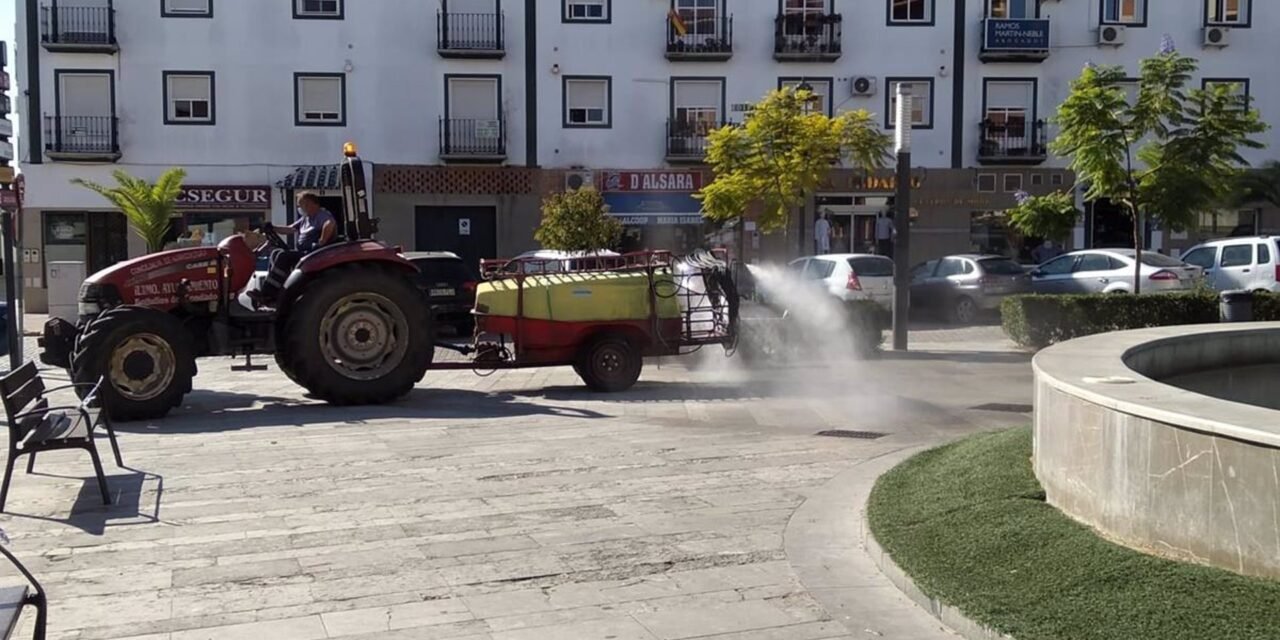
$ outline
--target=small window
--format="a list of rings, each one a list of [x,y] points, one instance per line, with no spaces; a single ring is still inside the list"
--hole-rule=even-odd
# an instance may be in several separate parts
[[[1222,251],[1221,266],[1225,268],[1227,267],[1250,266],[1253,264],[1253,249],[1252,245],[1230,245],[1223,247]]]
[[[1206,270],[1215,268],[1217,253],[1217,249],[1213,247],[1201,247],[1192,250],[1182,256],[1181,260],[1187,264],[1199,267]]]
[[[988,173],[980,173],[977,177],[977,191],[984,193],[993,193],[997,191],[997,178],[996,174]]]
[[[606,128],[611,125],[611,82],[610,78],[588,77],[565,77],[564,82],[565,102],[564,127],[583,127]]]
[[[1070,273],[1076,261],[1076,256],[1067,255],[1056,258],[1040,266],[1038,269],[1042,275],[1064,275]]]
[[[1251,0],[1206,0],[1206,20],[1208,25],[1215,25],[1244,27],[1250,25]]]
[[[1016,20],[1033,19],[1038,16],[1038,0],[988,0],[987,5],[988,14],[989,18]]]
[[[1011,173],[1003,175],[1003,191],[1007,193],[1014,193],[1022,189],[1023,185],[1023,178],[1022,174]]]
[[[910,89],[912,96],[912,128],[932,128],[932,92],[933,84],[931,79],[891,79],[887,80],[888,88],[886,99],[886,125],[890,130],[896,126],[897,97],[897,90],[899,85],[906,85]]]
[[[316,18],[339,19],[343,18],[343,0],[294,0],[294,18]]]
[[[1146,6],[1147,0],[1102,0],[1102,24],[1112,24],[1142,26],[1146,21]]]
[[[937,259],[918,265],[912,269],[912,281],[919,281],[931,277],[938,263]]]
[[[295,91],[296,115],[296,124],[316,126],[345,126],[345,77],[338,74],[297,74]]]
[[[1269,265],[1271,262],[1271,255],[1269,247],[1265,244],[1257,244],[1257,263],[1260,265]]]
[[[812,95],[812,105],[827,115],[832,115],[831,84],[831,79],[814,79],[784,78],[779,80],[779,89],[789,88],[794,89],[806,84]]]
[[[969,273],[973,271],[973,267],[964,260],[957,258],[946,258],[943,261],[936,275],[939,277],[945,277]]]
[[[1232,79],[1221,79],[1207,78],[1202,81],[1202,88],[1206,91],[1215,91],[1222,87],[1227,87],[1227,93],[1237,98],[1241,109],[1247,109],[1250,105],[1250,82],[1248,78]]]
[[[831,276],[834,271],[835,263],[831,261],[814,259],[809,262],[808,267],[803,277],[808,280],[821,280]]]
[[[163,0],[162,7],[162,17],[212,17],[212,0]]]
[[[1042,186],[1044,183],[1044,175],[1039,173],[1031,174],[1030,180],[1031,186]]]
[[[933,12],[935,0],[888,0],[889,6],[889,25],[928,25],[933,23]]]
[[[885,258],[865,258],[850,258],[848,261],[850,267],[858,276],[865,277],[893,277],[893,261]]]
[[[1080,272],[1108,271],[1113,269],[1109,256],[1103,254],[1084,254],[1080,258],[1075,267],[1074,271]]]
[[[1052,174],[1050,177],[1050,184],[1053,186],[1062,186],[1064,182],[1064,176],[1061,174]]]
[[[166,109],[165,124],[214,124],[214,77],[212,72],[164,72],[164,86]]]
[[[570,22],[609,22],[611,15],[611,0],[564,0],[562,20]]]

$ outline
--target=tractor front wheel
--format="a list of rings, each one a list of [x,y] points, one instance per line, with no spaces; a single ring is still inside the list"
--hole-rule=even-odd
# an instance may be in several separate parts
[[[170,314],[143,307],[123,306],[108,310],[86,324],[75,343],[70,370],[73,382],[92,385],[104,379],[100,393],[103,406],[112,419],[123,421],[161,418],[178,405],[191,389],[196,369],[192,338],[180,321]]]
[[[336,405],[381,404],[404,396],[423,378],[434,354],[430,309],[425,298],[407,277],[377,265],[353,264],[324,272],[302,290],[285,317],[278,362],[286,374],[319,398]]]
[[[614,335],[605,335],[587,344],[580,354],[574,368],[589,389],[599,392],[620,392],[631,388],[639,378],[643,365],[643,358],[638,348],[630,341],[623,337]]]

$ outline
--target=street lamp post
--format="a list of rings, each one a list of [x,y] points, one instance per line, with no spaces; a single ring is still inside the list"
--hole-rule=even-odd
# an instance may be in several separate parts
[[[897,162],[896,176],[895,219],[896,237],[893,242],[894,252],[894,278],[895,288],[892,319],[893,339],[893,350],[898,351],[908,351],[908,323],[910,284],[910,235],[911,187],[910,172],[912,117],[912,97],[909,85],[899,82],[896,92],[896,110],[895,147]]]

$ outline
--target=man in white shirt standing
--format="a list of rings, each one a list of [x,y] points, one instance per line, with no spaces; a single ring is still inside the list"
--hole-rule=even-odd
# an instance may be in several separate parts
[[[892,218],[892,213],[882,211],[877,218],[875,227],[876,239],[876,250],[878,254],[888,257],[893,257],[893,239],[896,232]]]
[[[814,226],[816,253],[819,255],[829,254],[831,246],[831,226],[828,218],[828,214],[824,212],[819,215]]]

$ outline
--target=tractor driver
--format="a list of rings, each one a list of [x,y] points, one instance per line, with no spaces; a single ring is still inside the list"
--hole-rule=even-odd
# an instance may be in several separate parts
[[[269,232],[273,231],[282,235],[298,235],[297,251],[276,250],[272,253],[268,273],[258,289],[248,293],[256,304],[269,304],[278,295],[291,272],[304,256],[323,247],[332,242],[336,234],[337,225],[333,215],[321,205],[319,198],[313,193],[305,192],[298,195],[297,200],[300,215],[295,222],[285,227],[271,228]]]
[[[303,192],[297,196],[298,211],[301,215],[289,226],[274,229],[279,233],[287,235],[298,234],[298,250],[304,254],[312,252],[332,242],[336,234],[337,226],[333,214],[323,207],[318,197],[312,192]]]

